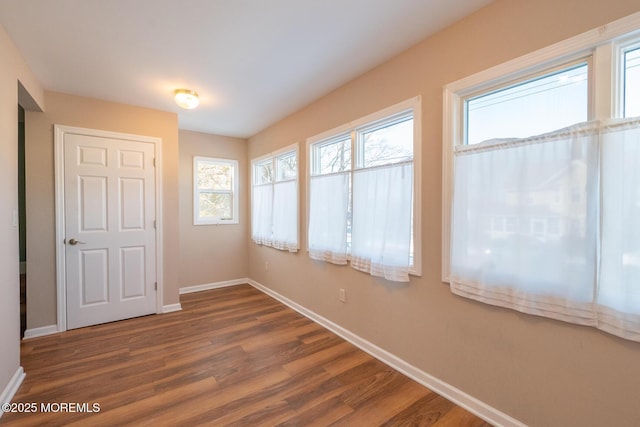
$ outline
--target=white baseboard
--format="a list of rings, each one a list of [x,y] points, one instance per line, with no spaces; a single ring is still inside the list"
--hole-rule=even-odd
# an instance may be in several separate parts
[[[23,340],[31,339],[34,338],[53,334],[61,332],[57,325],[50,325],[42,327],[34,328],[25,330],[24,336]]]
[[[162,312],[160,313],[166,314],[164,313],[169,313],[183,310],[180,303],[176,303],[174,304],[164,305],[162,308]]]
[[[453,386],[423,371],[385,350],[306,308],[249,278],[247,282],[257,289],[288,306],[313,321],[328,329],[372,356],[449,400],[490,423],[497,426],[506,426],[523,427],[525,424],[473,397]]]
[[[25,330],[23,340],[26,340],[58,333],[64,331],[60,331],[57,325],[50,325],[48,326],[34,328]],[[161,313],[168,313],[182,310],[181,303],[172,304],[163,306]]]
[[[10,403],[18,390],[24,379],[26,375],[24,371],[23,367],[19,366],[11,379],[0,395],[0,404]],[[0,410],[0,419],[4,412]]]
[[[249,283],[249,279],[245,278],[241,278],[243,279],[238,279],[218,282],[206,284],[183,287],[179,289],[179,294],[185,294],[215,289],[245,284]]]

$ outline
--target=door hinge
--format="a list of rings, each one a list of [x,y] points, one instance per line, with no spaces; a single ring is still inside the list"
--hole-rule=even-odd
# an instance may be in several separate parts
[[[157,292],[158,287],[157,282],[155,282],[154,284],[154,288]]]
[[[155,220],[154,219],[153,224],[154,229],[157,229],[157,221]]]
[[[153,158],[153,166],[156,167],[156,158]]]

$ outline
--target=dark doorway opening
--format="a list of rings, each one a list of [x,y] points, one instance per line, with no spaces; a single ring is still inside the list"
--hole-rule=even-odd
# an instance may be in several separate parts
[[[20,336],[23,337],[26,329],[26,281],[26,195],[25,172],[25,109],[18,105],[18,186],[19,208],[19,247],[20,269]]]

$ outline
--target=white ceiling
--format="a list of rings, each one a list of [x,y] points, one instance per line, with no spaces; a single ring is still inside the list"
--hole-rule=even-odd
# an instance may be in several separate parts
[[[252,135],[430,35],[487,4],[491,0],[55,0],[0,0],[0,22],[23,54],[27,62],[46,89],[179,113],[179,128],[218,134],[245,137]],[[200,93],[201,105],[195,110],[181,110],[173,101],[172,94],[176,88],[189,88]]]

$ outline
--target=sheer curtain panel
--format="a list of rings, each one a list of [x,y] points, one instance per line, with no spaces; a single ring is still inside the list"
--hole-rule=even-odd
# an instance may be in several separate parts
[[[297,189],[297,180],[289,180],[291,181],[276,182],[273,186],[273,238],[272,246],[277,249],[283,250],[287,250],[291,252],[296,252],[298,248],[297,236],[298,232],[297,226],[298,222]]]
[[[640,341],[640,119],[627,119],[604,122],[589,122],[533,138],[503,141],[488,141],[479,145],[458,147],[455,152],[454,191],[452,218],[451,291],[462,296],[528,313],[596,327],[625,338]]]
[[[595,324],[592,301],[596,275],[596,243],[597,181],[590,177],[597,177],[598,129],[594,124],[569,128],[532,138],[504,141],[491,141],[470,146],[460,146],[455,153],[454,199],[452,225],[452,291],[463,296],[525,312],[583,324]]]
[[[349,172],[315,176],[310,177],[309,224],[309,255],[312,259],[330,262],[336,264],[347,264],[347,225],[349,201]]]
[[[254,243],[292,252],[298,252],[298,213],[299,209],[298,196],[298,156],[297,143],[281,150],[276,153],[252,160],[252,201],[251,205],[252,239]]]
[[[256,185],[253,187],[252,220],[252,237],[254,242],[258,244],[270,245],[272,240],[273,194],[273,184],[268,184]]]
[[[640,341],[640,118],[630,119],[610,122],[602,128],[602,215],[601,268],[599,285],[597,291],[598,326],[602,329],[625,338]]]
[[[353,175],[353,220],[351,258],[351,267],[391,281],[408,282],[409,276],[411,241],[413,178],[413,163],[402,163],[392,165],[356,170]]]

